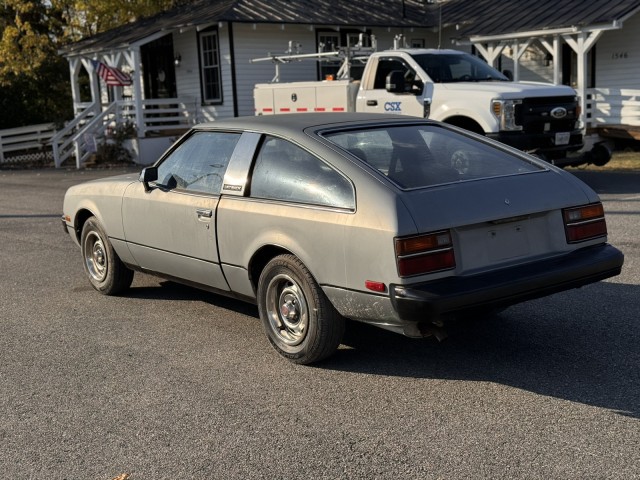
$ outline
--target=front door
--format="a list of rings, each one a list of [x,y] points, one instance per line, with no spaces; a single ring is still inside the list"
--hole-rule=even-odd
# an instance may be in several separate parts
[[[125,238],[132,254],[138,264],[148,270],[223,290],[230,290],[221,271],[216,238],[216,214],[222,182],[229,160],[240,137],[239,133],[210,132],[201,131],[191,135],[173,150],[158,166],[158,179],[147,192],[142,183],[131,184],[125,194],[122,213]]]
[[[423,118],[425,111],[423,99],[424,81],[411,66],[400,57],[380,57],[368,60],[374,63],[375,73],[363,82],[363,88],[359,93],[357,110],[365,112],[408,115]],[[391,93],[386,90],[387,75],[398,70],[403,73],[405,89],[404,93]]]
[[[177,98],[174,51],[172,35],[170,34],[145,45],[141,46],[141,53],[143,69],[144,87],[144,97],[148,99]]]

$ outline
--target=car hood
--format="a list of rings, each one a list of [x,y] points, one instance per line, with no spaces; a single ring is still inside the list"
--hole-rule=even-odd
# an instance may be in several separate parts
[[[570,174],[553,170],[546,170],[531,173],[461,182],[437,186],[406,192],[402,195],[402,199],[414,220],[418,232],[426,232],[520,216],[599,201],[597,195],[587,186]]]
[[[132,183],[138,181],[139,173],[129,173],[120,175],[93,180],[72,186],[67,190],[67,195],[88,194],[122,194],[127,186]]]
[[[497,98],[506,98],[506,99],[530,97],[569,96],[573,96],[577,94],[571,87],[565,86],[559,86],[545,83],[525,82],[460,82],[456,83],[437,84],[438,88],[442,88],[454,92],[468,92],[490,94]]]

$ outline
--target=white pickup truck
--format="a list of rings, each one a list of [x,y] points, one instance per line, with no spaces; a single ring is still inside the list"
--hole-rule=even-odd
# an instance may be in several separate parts
[[[475,56],[455,50],[417,49],[399,49],[372,53],[368,58],[361,80],[332,80],[304,82],[257,84],[254,90],[256,115],[303,112],[346,111],[396,113],[443,121],[489,137],[524,151],[535,153],[558,165],[585,163],[573,157],[567,158],[567,153],[580,150],[583,144],[578,97],[573,89],[567,86],[528,82],[514,82]]]

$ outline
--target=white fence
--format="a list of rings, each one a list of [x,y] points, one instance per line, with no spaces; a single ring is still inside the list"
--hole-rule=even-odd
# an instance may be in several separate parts
[[[55,133],[55,125],[51,123],[1,130],[0,131],[0,163],[18,163],[24,161],[25,158],[34,154],[45,152],[50,150],[48,146]]]

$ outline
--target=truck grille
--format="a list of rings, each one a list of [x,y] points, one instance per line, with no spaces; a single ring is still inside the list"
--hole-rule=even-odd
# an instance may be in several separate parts
[[[552,132],[568,132],[573,131],[576,127],[577,116],[576,114],[578,105],[574,96],[559,97],[525,98],[522,103],[516,106],[515,113],[516,124],[523,126],[523,132],[532,134]],[[552,111],[559,107],[566,109],[566,115],[562,118],[554,118],[551,114]]]

